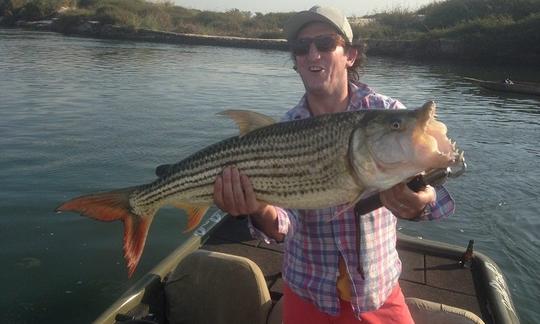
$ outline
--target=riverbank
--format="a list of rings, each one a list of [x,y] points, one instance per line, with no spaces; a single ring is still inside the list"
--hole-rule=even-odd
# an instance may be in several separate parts
[[[89,21],[67,28],[58,25],[56,19],[30,22],[22,21],[16,22],[16,27],[25,29],[56,32],[68,35],[72,35],[84,37],[152,42],[178,44],[203,45],[248,48],[263,49],[284,50],[288,50],[286,40],[282,39],[272,39],[250,38],[227,36],[217,36],[167,32],[140,28],[136,29],[124,26],[103,24],[98,21]]]
[[[369,39],[365,41],[368,56],[386,56],[406,58],[421,60],[436,60],[455,61],[463,63],[527,65],[536,66],[540,65],[540,53],[518,51],[509,40],[505,46],[501,46],[501,51],[494,52],[483,48],[477,43],[473,43],[469,40],[441,39],[433,38],[431,39],[409,40],[397,40]],[[145,29],[136,29],[129,27],[106,24],[96,21],[88,21],[65,28],[65,26],[59,26],[56,19],[30,22],[24,21],[17,22],[16,26],[20,28],[58,32],[62,34],[96,38],[141,41],[164,43],[219,46],[262,49],[288,50],[286,39],[269,39],[226,36],[214,36],[168,32]]]

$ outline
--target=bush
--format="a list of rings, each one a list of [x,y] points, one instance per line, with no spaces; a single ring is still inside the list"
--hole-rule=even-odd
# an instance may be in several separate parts
[[[417,13],[406,10],[400,9],[394,9],[394,10],[376,15],[375,18],[380,25],[386,26],[396,31],[411,30],[423,30],[422,19]]]
[[[135,14],[129,11],[119,7],[111,5],[106,5],[98,7],[95,13],[95,19],[98,20],[104,24],[118,24],[132,26],[135,22],[134,20],[136,16]]]
[[[509,16],[489,16],[475,19],[468,21],[463,21],[450,28],[432,31],[434,34],[438,34],[442,37],[449,38],[454,38],[474,34],[495,34],[500,32],[509,26],[515,24],[514,20]]]
[[[78,9],[76,10],[72,10],[60,16],[58,20],[56,21],[54,26],[55,30],[62,31],[66,31],[71,30],[87,20],[91,13],[88,9]]]
[[[431,29],[452,27],[463,21],[469,21],[490,16],[510,16],[515,20],[519,20],[525,18],[531,13],[540,12],[540,1],[536,0],[450,0],[442,2],[433,3],[421,8],[417,13],[425,15],[425,23],[427,27]]]
[[[80,24],[87,20],[97,20],[105,24],[123,25],[132,28],[140,28],[187,33],[267,38],[284,38],[282,27],[293,13],[254,13],[233,9],[226,12],[217,12],[189,9],[174,5],[170,2],[150,2],[140,0],[0,0],[0,12],[3,16],[2,24],[14,24],[17,19],[32,20],[48,18],[57,15],[61,18],[57,22],[58,29],[67,29]],[[458,40],[464,40],[469,43],[482,42],[492,49],[496,48],[495,41],[511,42],[517,48],[528,49],[524,44],[529,43],[529,48],[537,48],[540,26],[540,0],[449,0],[430,4],[415,12],[398,8],[388,11],[372,15],[372,22],[364,25],[352,25],[353,32],[357,37],[374,39],[425,40],[436,38],[448,38]],[[58,14],[59,7],[73,6],[76,2],[79,8]]]
[[[15,12],[18,19],[27,20],[40,20],[52,17],[57,11],[61,7],[68,1],[58,0],[33,0],[27,2]]]

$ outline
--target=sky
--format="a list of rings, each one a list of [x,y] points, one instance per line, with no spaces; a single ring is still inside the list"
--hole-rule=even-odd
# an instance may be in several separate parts
[[[242,11],[259,12],[263,13],[274,12],[285,12],[306,10],[316,4],[335,7],[341,10],[348,16],[361,16],[390,10],[398,8],[402,9],[415,10],[424,5],[434,2],[434,0],[173,0],[174,3],[180,6],[192,9],[215,11],[226,11],[232,9],[238,9]]]

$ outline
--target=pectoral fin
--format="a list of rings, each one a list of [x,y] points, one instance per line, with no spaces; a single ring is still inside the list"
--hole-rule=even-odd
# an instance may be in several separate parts
[[[191,231],[198,226],[210,206],[192,205],[188,203],[175,203],[174,206],[180,209],[182,209],[187,213],[188,217],[186,228],[184,231],[184,233]]]

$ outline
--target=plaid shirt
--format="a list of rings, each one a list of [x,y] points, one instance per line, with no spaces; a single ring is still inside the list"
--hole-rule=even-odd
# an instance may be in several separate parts
[[[380,208],[361,217],[360,248],[360,262],[357,254],[355,217],[353,207],[341,213],[348,206],[342,205],[337,207],[315,210],[285,210],[277,207],[278,215],[279,232],[286,234],[283,268],[283,277],[288,286],[297,294],[314,304],[322,311],[334,316],[339,314],[339,299],[336,285],[339,272],[338,267],[339,256],[343,256],[351,284],[351,304],[356,315],[377,309],[384,303],[398,281],[401,271],[401,263],[396,248],[396,217],[386,208]],[[404,109],[403,104],[398,101],[376,93],[365,85],[360,83],[350,83],[351,97],[348,110],[354,110],[375,108],[392,109]],[[437,190],[437,201],[432,205],[427,206],[426,211],[417,219],[438,219],[452,214],[454,210],[454,203],[447,190],[440,186]],[[283,121],[307,118],[311,116],[304,96],[296,107],[286,113]],[[269,243],[270,239],[250,224],[252,235]],[[357,270],[359,263],[363,271],[363,277]]]

